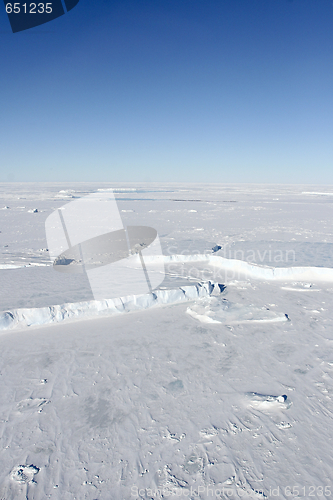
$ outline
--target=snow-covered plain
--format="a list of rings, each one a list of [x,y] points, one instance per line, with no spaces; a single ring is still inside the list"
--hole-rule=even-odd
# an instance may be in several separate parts
[[[0,425],[2,441],[0,483],[0,499],[109,500],[175,498],[207,499],[324,498],[333,497],[333,418],[333,320],[331,310],[333,286],[333,186],[72,184],[0,184],[0,194],[1,358],[0,377],[1,399]],[[125,225],[149,225],[158,231],[163,249],[166,278],[155,294],[96,304],[85,276],[54,273],[48,257],[44,226],[48,214],[65,203],[92,192],[114,188],[119,209]]]

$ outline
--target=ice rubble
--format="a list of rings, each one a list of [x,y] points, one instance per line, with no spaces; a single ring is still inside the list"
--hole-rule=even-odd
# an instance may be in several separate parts
[[[288,315],[281,313],[272,311],[266,307],[256,307],[252,305],[247,305],[232,303],[225,298],[208,296],[204,298],[200,301],[188,307],[186,312],[195,319],[203,323],[215,323],[231,325],[232,324],[259,323],[271,323],[288,321]]]
[[[171,304],[194,300],[221,292],[223,287],[216,283],[209,281],[208,282],[194,285],[195,286],[184,286],[176,289],[162,290],[157,290],[150,294],[136,295],[118,298],[101,300],[100,301],[94,300],[75,303],[69,303],[39,308],[28,308],[16,309],[0,313],[0,330],[5,330],[20,327],[25,327],[55,323],[70,319],[80,319],[99,316],[107,316],[145,309],[158,305]]]
[[[16,466],[13,470],[11,474],[11,479],[21,484],[25,484],[29,483],[34,482],[34,476],[38,473],[40,469],[32,464],[28,466],[26,465],[22,465]]]

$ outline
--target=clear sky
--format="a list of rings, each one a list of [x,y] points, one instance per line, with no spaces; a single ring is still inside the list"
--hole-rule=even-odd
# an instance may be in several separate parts
[[[208,182],[333,183],[333,4],[331,0],[82,0],[66,15],[39,27],[13,34],[3,6],[0,12],[0,181],[97,181]]]

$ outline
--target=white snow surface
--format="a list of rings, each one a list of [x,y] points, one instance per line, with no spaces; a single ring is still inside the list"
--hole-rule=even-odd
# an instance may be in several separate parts
[[[187,498],[191,500],[329,498],[333,495],[333,349],[332,286],[333,211],[332,186],[81,184],[6,184],[0,185],[0,206],[11,207],[0,211],[0,299],[4,329],[0,337],[0,430],[2,442],[0,477],[0,500],[113,500]],[[78,277],[64,277],[50,268],[44,229],[45,218],[68,199],[116,187],[120,212],[126,225],[146,225],[156,228],[161,240],[166,277],[160,288],[144,296],[94,301],[87,282]]]

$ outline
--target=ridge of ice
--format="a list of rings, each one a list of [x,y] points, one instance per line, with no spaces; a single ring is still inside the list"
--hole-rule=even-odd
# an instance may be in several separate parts
[[[281,280],[286,281],[324,281],[333,282],[333,268],[317,267],[294,267],[282,268],[266,267],[250,264],[244,261],[235,259],[229,259],[224,257],[206,254],[198,254],[194,255],[182,255],[160,256],[146,256],[144,260],[150,263],[155,261],[162,260],[165,264],[170,263],[205,262],[213,266],[221,269],[228,270],[242,274],[249,278],[277,281]]]
[[[208,296],[214,291],[220,291],[221,289],[217,283],[209,281],[204,283],[199,283],[193,286],[184,286],[176,289],[162,290],[157,290],[152,293],[139,295],[134,295],[111,299],[84,301],[86,302],[68,303],[39,308],[27,308],[15,309],[0,313],[0,330],[6,330],[21,327],[25,327],[56,323],[71,319],[84,319],[99,316],[108,316],[125,313],[138,310],[143,310],[155,306],[167,304],[171,304],[195,300],[199,298]]]
[[[175,255],[168,256],[163,255],[157,256],[145,256],[145,263],[163,262],[164,264],[173,263],[205,262],[209,265],[222,269],[242,274],[249,278],[273,281],[320,281],[333,282],[333,268],[304,266],[300,267],[290,267],[282,268],[267,267],[251,264],[243,260],[233,259],[208,254],[180,255]],[[33,265],[46,266],[50,266],[53,264],[44,264],[31,263],[22,265],[1,264],[0,269],[10,269],[28,267]]]

